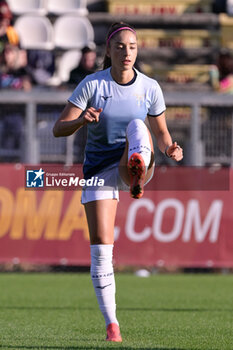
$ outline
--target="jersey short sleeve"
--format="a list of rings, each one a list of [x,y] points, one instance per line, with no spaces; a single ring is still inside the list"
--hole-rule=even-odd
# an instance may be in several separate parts
[[[153,88],[151,93],[152,93],[151,99],[151,103],[148,109],[148,115],[152,117],[156,117],[162,114],[166,109],[163,93],[158,83],[155,80]]]
[[[88,76],[82,80],[75,89],[72,94],[68,100],[70,102],[82,110],[85,110],[87,107],[88,103],[91,98],[93,94],[93,88],[92,84],[90,80],[90,76]]]

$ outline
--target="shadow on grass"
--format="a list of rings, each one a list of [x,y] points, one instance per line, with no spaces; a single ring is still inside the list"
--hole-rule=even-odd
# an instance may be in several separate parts
[[[93,350],[104,349],[109,350],[113,349],[118,350],[132,350],[132,347],[126,346],[115,346],[118,345],[114,343],[113,346],[106,347],[99,345],[95,345],[94,347],[86,346],[67,346],[69,347],[63,346],[17,346],[17,349],[15,346],[11,346],[3,345],[5,346],[0,345],[0,350],[1,348],[6,349],[12,349],[16,350],[25,349],[39,349],[50,350],[48,349],[55,350]],[[140,350],[195,350],[188,348],[189,349],[180,348],[168,347],[170,348],[158,347],[142,347],[144,348],[140,348]],[[199,349],[194,349],[196,350],[198,350]]]
[[[123,307],[118,307],[118,311],[141,312],[149,312],[153,311],[158,312],[232,312],[233,310],[233,309],[229,308],[226,309],[222,308],[221,309],[217,308],[163,308],[151,308]],[[96,310],[99,308],[97,307],[88,307],[70,306],[32,306],[1,306],[0,304],[0,310],[8,310],[6,309],[13,310],[47,310],[45,311],[51,310],[55,310],[53,311],[60,310],[88,310]]]
[[[53,306],[55,307],[47,306],[14,306],[10,305],[12,306],[0,306],[0,311],[1,309],[18,310],[75,310],[80,309],[76,306]],[[87,310],[94,310],[91,308],[87,308]],[[84,307],[83,310],[85,309]]]
[[[167,312],[217,312],[232,312],[233,310],[228,308],[226,309],[220,308],[222,309],[212,308],[144,308],[118,307],[118,310],[125,311],[142,311],[148,312],[148,311]]]

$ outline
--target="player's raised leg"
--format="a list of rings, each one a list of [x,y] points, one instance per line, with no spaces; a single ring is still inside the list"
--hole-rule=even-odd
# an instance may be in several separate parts
[[[154,153],[153,144],[151,136],[149,131],[147,127],[143,121],[139,119],[133,119],[128,125],[126,132],[127,140],[127,144],[123,155],[120,162],[119,169],[120,174],[122,178],[126,184],[130,185],[130,193],[133,198],[137,199],[142,197],[143,193],[143,187],[145,182],[150,179],[153,173]]]
[[[122,342],[119,325],[116,315],[116,311],[115,292],[116,292],[113,266],[112,261],[114,234],[114,227],[117,205],[117,200],[111,199],[107,199],[103,200],[99,200],[90,202],[85,204],[85,209],[89,228],[91,248],[91,277],[100,309],[104,317],[106,325],[107,335],[106,340],[117,342]]]

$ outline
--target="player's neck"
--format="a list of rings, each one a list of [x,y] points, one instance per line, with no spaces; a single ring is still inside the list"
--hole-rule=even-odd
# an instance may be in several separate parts
[[[130,82],[133,79],[134,75],[134,71],[133,69],[129,70],[119,71],[120,70],[115,70],[113,66],[111,69],[111,73],[112,77],[117,83],[122,84],[126,84]]]

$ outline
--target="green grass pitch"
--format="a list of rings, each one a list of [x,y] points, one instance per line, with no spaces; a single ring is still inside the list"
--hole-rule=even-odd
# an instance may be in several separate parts
[[[117,313],[121,328],[123,344],[105,342],[105,331],[104,320],[98,308],[89,274],[66,274],[62,273],[52,274],[37,273],[29,274],[2,274],[0,276],[0,349],[28,350],[41,349],[46,350],[107,349],[176,350],[233,350],[233,275],[181,275],[154,275],[148,278],[142,278],[127,274],[116,274],[117,292]]]

